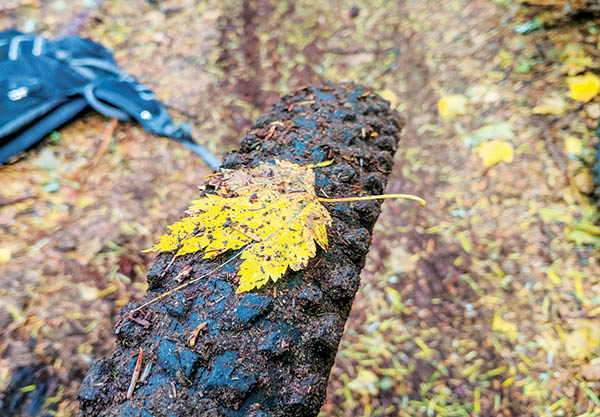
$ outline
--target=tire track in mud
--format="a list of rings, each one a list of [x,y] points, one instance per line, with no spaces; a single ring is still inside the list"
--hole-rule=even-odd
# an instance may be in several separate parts
[[[216,63],[221,72],[216,94],[234,96],[261,112],[278,102],[281,92],[281,83],[285,72],[289,70],[287,87],[291,90],[324,81],[315,73],[313,67],[322,61],[323,52],[319,45],[321,38],[317,37],[301,50],[287,39],[285,30],[281,29],[281,24],[286,20],[301,24],[304,18],[297,14],[295,1],[277,4],[267,0],[244,0],[240,5],[225,7],[217,22],[218,33],[217,46],[218,55]],[[235,132],[244,131],[251,126],[252,120],[244,106],[234,102],[224,105],[224,113],[231,116],[223,117]],[[296,64],[288,68],[286,60],[301,54],[307,62]],[[227,144],[236,145],[237,138],[226,137]],[[285,7],[283,13],[278,9]],[[280,46],[285,51],[281,53]]]

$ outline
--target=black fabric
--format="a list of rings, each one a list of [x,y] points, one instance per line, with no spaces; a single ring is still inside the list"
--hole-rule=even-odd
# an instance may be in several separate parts
[[[105,115],[124,121],[136,121],[146,130],[151,133],[176,139],[203,158],[213,168],[221,164],[211,153],[191,139],[191,130],[188,124],[175,125],[162,104],[154,99],[154,94],[118,68],[111,53],[100,44],[78,37],[68,37],[58,41],[50,41],[38,36],[30,36],[12,29],[0,32],[0,164],[38,142],[53,130],[70,120],[88,106]]]

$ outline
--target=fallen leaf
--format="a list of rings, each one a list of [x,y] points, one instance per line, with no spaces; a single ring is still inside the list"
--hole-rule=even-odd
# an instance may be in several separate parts
[[[586,194],[591,194],[593,191],[595,186],[593,177],[591,172],[587,167],[582,167],[580,163],[576,163],[575,161],[570,161],[568,168],[569,172],[573,179],[573,183],[580,192]],[[572,168],[573,165],[577,168]]]
[[[596,247],[600,247],[600,236],[589,229],[590,228],[585,227],[587,222],[584,222],[565,228],[565,234],[568,240],[573,241],[577,245],[584,245],[588,244]]]
[[[211,178],[211,182],[220,184],[218,191],[225,195],[208,194],[204,197],[193,201],[187,212],[188,216],[169,227],[170,233],[162,236],[157,244],[148,251],[175,251],[175,257],[203,250],[205,258],[213,258],[229,250],[244,249],[240,256],[242,260],[239,271],[240,281],[237,294],[261,287],[270,280],[276,282],[289,268],[295,271],[301,270],[316,253],[316,243],[326,250],[328,243],[326,227],[331,224],[331,217],[314,192],[314,171],[288,162],[276,161],[276,165],[264,164],[248,171],[225,172]]]
[[[440,115],[444,118],[450,118],[458,115],[462,115],[467,113],[467,105],[468,101],[466,97],[463,95],[456,94],[443,97],[438,101],[438,110]]]
[[[586,104],[585,110],[586,114],[592,119],[596,119],[600,118],[600,103],[591,103],[587,105]]]
[[[351,390],[363,395],[376,395],[378,391],[376,384],[378,381],[377,375],[370,371],[360,367],[357,377],[353,380],[348,383],[348,388]]]
[[[468,88],[466,92],[470,103],[479,104],[488,104],[495,103],[499,101],[501,96],[500,91],[497,85],[485,83],[486,84],[476,84]]]
[[[397,245],[390,249],[389,262],[389,268],[391,272],[398,273],[406,273],[414,271],[416,267],[416,260],[404,247]]]
[[[0,248],[0,264],[4,264],[9,262],[10,261],[12,256],[12,252],[10,248]]]
[[[567,104],[563,98],[557,95],[550,95],[543,98],[542,102],[533,108],[533,114],[548,114],[559,115],[564,113],[567,107]]]
[[[562,72],[572,76],[580,73],[593,64],[592,58],[586,54],[582,46],[577,44],[570,44],[565,47],[560,58],[562,62],[561,71]]]
[[[500,140],[510,140],[515,137],[512,126],[509,122],[501,121],[486,125],[474,131],[464,135],[461,138],[467,145],[475,147],[486,141],[495,139]]]
[[[564,141],[565,151],[568,154],[575,155],[579,155],[583,148],[583,146],[581,141],[582,140],[574,136],[570,135],[565,137]]]
[[[398,98],[396,94],[391,90],[390,89],[386,89],[380,93],[380,96],[386,100],[390,102],[390,107],[394,110],[397,106],[398,102]]]
[[[543,25],[542,21],[539,17],[535,17],[535,18],[525,23],[517,25],[514,27],[514,31],[519,34],[524,35],[539,29]]]
[[[513,339],[518,335],[518,329],[516,325],[504,319],[500,313],[494,315],[492,323],[492,330],[495,332],[503,333],[510,338]]]
[[[586,72],[585,75],[568,77],[567,81],[570,91],[570,97],[575,100],[582,102],[588,102],[597,95],[600,90],[600,77],[590,72]]]
[[[239,270],[240,282],[237,293],[261,287],[271,279],[275,282],[290,268],[297,271],[305,267],[316,252],[315,240],[324,250],[328,244],[326,228],[331,222],[330,214],[318,201],[314,194],[303,192],[284,194],[280,193],[277,186],[263,186],[262,192],[254,194],[228,198],[212,195],[193,201],[188,212],[189,216],[170,226],[171,233],[162,236],[159,243],[149,250],[156,251],[176,251],[176,257],[204,249],[204,258],[213,258],[229,250],[237,250],[247,246],[240,256],[243,260]]]
[[[60,160],[56,156],[53,151],[49,148],[43,148],[36,160],[34,161],[34,165],[39,168],[46,171],[51,172],[55,171],[60,165]]]
[[[567,355],[573,359],[582,360],[591,355],[599,343],[598,337],[593,335],[591,327],[584,326],[570,333],[565,340],[565,348]]]
[[[335,203],[394,198],[409,199],[417,201],[424,206],[425,200],[409,194],[392,194],[336,198],[317,197],[314,189],[315,175],[312,168],[330,165],[329,161],[304,167],[287,161],[275,160],[275,164],[260,163],[258,167],[245,170],[225,170],[209,176],[204,197],[194,200],[187,211],[187,217],[169,226],[170,232],[162,236],[157,244],[145,251],[173,252],[177,256],[203,251],[205,258],[211,259],[228,251],[243,250],[227,260],[229,262],[238,257],[242,259],[238,274],[240,281],[236,294],[261,287],[271,279],[274,283],[289,269],[298,271],[307,266],[310,258],[315,257],[317,245],[326,250],[328,245],[327,227],[331,225],[332,220],[328,211],[321,203]],[[164,294],[142,305],[139,309],[165,296]],[[200,277],[192,280],[177,289],[196,281]]]
[[[482,143],[478,148],[478,154],[482,159],[483,165],[486,167],[490,167],[501,162],[511,163],[513,161],[514,153],[512,144],[508,142],[499,140],[494,140],[492,141]]]

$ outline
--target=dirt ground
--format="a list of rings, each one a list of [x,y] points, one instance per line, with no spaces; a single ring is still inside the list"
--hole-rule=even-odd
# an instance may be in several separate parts
[[[358,82],[373,88],[389,98],[407,121],[387,192],[409,192],[426,198],[426,210],[404,202],[386,201],[331,378],[322,416],[600,416],[600,274],[595,210],[590,198],[589,162],[599,110],[598,97],[585,105],[568,97],[567,76],[598,68],[598,20],[552,21],[530,32],[521,25],[535,21],[536,11],[523,9],[510,0],[288,1],[144,1],[106,0],[88,16],[80,33],[111,48],[121,66],[153,89],[178,120],[193,124],[197,139],[219,155],[236,147],[243,133],[263,110],[288,91],[323,79]],[[15,164],[0,169],[0,391],[5,402],[38,399],[61,417],[77,414],[76,391],[93,358],[103,356],[112,345],[114,317],[120,307],[146,291],[145,274],[154,257],[141,253],[182,213],[209,169],[196,157],[169,140],[150,136],[134,125],[119,124],[113,133],[109,120],[91,112],[68,125]],[[0,29],[15,27],[52,36],[93,1],[8,0],[0,5]],[[512,144],[513,160],[485,167],[480,156],[481,143],[498,140]],[[438,100],[460,94],[463,110],[440,118]],[[96,165],[90,165],[108,134],[112,143]]]

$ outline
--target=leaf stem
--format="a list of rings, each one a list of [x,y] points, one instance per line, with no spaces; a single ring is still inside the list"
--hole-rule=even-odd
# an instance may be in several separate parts
[[[368,196],[357,197],[335,198],[327,198],[319,197],[316,199],[320,202],[331,203],[348,202],[369,200],[384,199],[407,199],[416,201],[423,206],[427,205],[426,204],[425,200],[417,196],[409,194],[386,194],[382,195]]]

